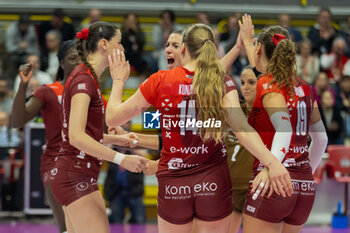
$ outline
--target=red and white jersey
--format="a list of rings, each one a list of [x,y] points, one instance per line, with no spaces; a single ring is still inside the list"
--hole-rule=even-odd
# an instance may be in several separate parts
[[[181,67],[165,71],[160,71],[152,75],[140,85],[140,90],[147,101],[160,111],[161,115],[161,126],[163,141],[160,163],[157,175],[166,174],[187,174],[204,167],[197,165],[208,164],[212,164],[227,158],[224,144],[220,143],[216,144],[214,140],[209,140],[203,142],[198,133],[198,127],[207,126],[210,128],[217,127],[222,123],[214,119],[209,119],[201,122],[196,120],[196,106],[195,99],[192,95],[192,81],[195,73]],[[229,75],[222,78],[226,86],[226,93],[237,88]]]
[[[290,95],[285,87],[278,88],[275,82],[271,84],[270,83],[272,79],[272,75],[265,75],[258,80],[256,90],[256,98],[254,102],[252,111],[249,117],[249,123],[259,134],[264,143],[270,151],[275,133],[275,129],[271,122],[266,110],[263,105],[262,100],[265,94],[272,93],[279,93],[284,96],[289,112],[291,124],[293,129],[293,133],[289,149],[282,161],[285,167],[295,167],[310,163],[309,162],[308,155],[308,141],[309,125],[312,113],[314,98],[310,87],[305,81],[299,78],[296,79],[293,91],[294,96],[290,96]],[[254,170],[258,169],[259,171],[262,166],[256,159],[254,165]]]

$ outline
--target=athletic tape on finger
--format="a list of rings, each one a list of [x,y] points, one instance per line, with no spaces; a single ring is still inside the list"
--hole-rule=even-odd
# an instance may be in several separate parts
[[[260,189],[257,189],[252,198],[254,200],[256,200],[259,195],[260,195],[261,191]]]

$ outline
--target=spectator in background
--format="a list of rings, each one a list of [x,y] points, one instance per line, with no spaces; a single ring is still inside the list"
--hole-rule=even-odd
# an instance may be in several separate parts
[[[319,55],[331,52],[331,49],[333,41],[338,33],[338,32],[331,24],[331,16],[332,16],[330,11],[328,8],[322,7],[319,12],[317,20],[317,24],[316,24],[309,29],[308,36],[309,39],[312,43],[312,49],[313,53],[317,53]]]
[[[349,59],[345,54],[346,48],[346,44],[345,40],[341,37],[337,37],[339,38],[334,39],[332,45],[332,52],[327,54],[322,54],[320,58],[321,69],[327,73],[328,77],[334,80],[335,81],[339,81],[344,72],[344,68]]]
[[[22,57],[23,55],[32,54],[39,54],[38,43],[34,26],[31,23],[29,14],[21,14],[18,21],[12,22],[7,29],[5,37],[6,37],[5,45],[6,47],[6,52],[18,56]]]
[[[335,88],[336,96],[336,105],[338,109],[342,110],[345,114],[346,129],[345,132],[347,137],[350,137],[350,76],[345,75],[341,78],[340,82],[336,84]]]
[[[217,51],[217,52],[219,59],[220,59],[225,56],[225,52],[222,44],[220,41],[221,34],[220,33],[217,27],[216,27],[212,28],[215,38],[215,41],[214,41]]]
[[[127,223],[134,224],[145,224],[146,220],[145,207],[143,203],[144,185],[144,173],[135,173],[128,171],[122,167],[115,164],[109,163],[108,174],[106,180],[104,189],[105,191],[105,198],[109,201],[112,212],[109,217],[110,223],[116,223],[121,224],[124,222],[125,214],[125,209],[128,208],[131,214],[131,220]],[[121,152],[128,154],[128,151],[123,151],[117,150]],[[137,154],[137,151],[132,152]]]
[[[125,18],[123,25],[121,29],[122,37],[122,44],[124,48],[125,55],[127,60],[129,60],[131,66],[135,67],[139,73],[143,72],[147,66],[147,64],[143,57],[143,47],[145,43],[145,37],[139,25],[137,18],[135,14],[128,14]]]
[[[316,77],[320,70],[319,59],[317,56],[312,54],[312,45],[310,41],[304,41],[299,44],[299,53],[296,57],[297,75],[298,76],[303,79],[311,85],[312,84],[313,84]]]
[[[131,172],[120,166],[109,162],[109,166],[104,188],[105,192],[105,198],[109,201],[112,212],[109,218],[111,223],[116,223],[120,224],[124,222],[125,214],[125,209],[128,208],[130,210],[131,216],[129,223],[134,224],[145,224],[146,220],[145,207],[143,203],[144,185],[144,174]],[[136,154],[145,157],[147,156],[147,151],[143,149],[141,150],[124,150],[118,149],[118,152],[126,154]],[[130,122],[129,122],[125,124],[124,123],[123,128],[130,130]]]
[[[166,60],[164,57],[164,51],[166,43],[170,34],[175,31],[182,30],[183,28],[182,26],[176,23],[175,22],[175,13],[171,10],[165,10],[161,12],[161,18],[159,23],[153,27],[153,44],[155,48],[155,51],[153,55],[154,57],[158,62],[158,69],[162,70],[166,70],[167,68]]]
[[[183,28],[183,27],[175,22],[175,13],[171,10],[166,10],[161,12],[161,18],[159,24],[154,26],[153,31],[153,43],[155,47],[157,50],[165,48],[165,44],[171,32],[184,29]]]
[[[341,136],[343,127],[343,120],[341,116],[340,111],[335,104],[335,101],[334,96],[330,90],[325,90],[321,95],[321,105],[320,111],[322,120],[324,123],[327,132],[328,140],[328,144],[344,144],[343,140]]]
[[[198,12],[196,18],[197,19],[197,23],[201,23],[207,25],[207,26],[211,26],[209,17],[207,13],[203,12]]]
[[[35,91],[40,88],[41,85],[38,79],[36,78],[35,78],[31,80],[29,85],[28,87],[28,91],[29,93],[33,93]]]
[[[8,81],[3,79],[0,79],[0,110],[10,115],[12,110],[13,98],[8,87]]]
[[[36,55],[29,55],[27,58],[26,62],[29,63],[33,64],[34,68],[34,70],[32,78],[29,84],[29,87],[31,87],[31,89],[36,86],[40,86],[45,84],[49,84],[53,83],[53,80],[49,74],[40,70],[40,60],[38,56]],[[20,76],[18,74],[15,79],[14,90],[15,94],[16,93],[20,84],[21,80]],[[29,97],[31,93],[29,88],[28,87],[27,96],[28,97]],[[40,84],[36,84],[37,81]],[[32,83],[33,81],[33,85]]]
[[[221,41],[223,44],[223,46],[226,54],[236,43],[239,31],[239,28],[238,21],[240,18],[241,17],[239,13],[237,13],[233,16],[229,16],[227,19],[227,27],[226,25],[227,30],[226,32],[221,34]]]
[[[41,51],[43,52],[47,49],[45,41],[47,32],[51,31],[52,30],[57,30],[61,32],[62,38],[62,42],[69,40],[74,39],[75,35],[75,31],[73,25],[65,22],[64,19],[65,14],[64,13],[62,9],[55,9],[52,13],[52,17],[50,21],[46,21],[44,22],[40,25],[38,34],[39,36],[39,42],[41,47]]]
[[[333,89],[331,89],[331,88],[328,76],[327,75],[325,72],[320,72],[316,77],[314,84],[312,87],[313,95],[314,93],[314,98],[319,106],[321,106],[321,96],[324,91],[329,90],[330,90],[334,97],[335,95],[335,93]]]
[[[9,126],[9,117],[7,113],[2,111],[1,110],[0,108],[0,128],[5,127],[7,131],[7,127]]]
[[[27,55],[30,54],[35,54],[39,55],[38,39],[37,38],[34,26],[30,20],[30,15],[26,14],[21,14],[19,20],[11,23],[7,29],[5,35],[5,45],[6,51],[9,55],[8,59],[6,59],[7,64],[5,65],[6,69],[5,71],[9,77],[13,77],[17,74],[17,70],[20,64],[23,64]],[[13,83],[9,79],[11,88]]]
[[[81,27],[82,28],[89,28],[90,25],[98,21],[101,21],[101,14],[102,16],[101,10],[97,8],[94,8],[89,10],[88,21],[85,22],[85,20],[82,22]]]
[[[290,21],[290,16],[287,14],[280,14],[278,18],[279,25],[287,29],[293,41],[298,43],[299,42],[303,41],[303,39],[302,35],[300,31],[292,27],[291,28]]]
[[[336,101],[336,105],[339,109],[349,113],[350,115],[350,76],[344,75],[339,82],[335,85]]]
[[[241,73],[244,67],[246,67],[250,65],[249,61],[246,54],[246,50],[245,49],[241,49],[243,50],[240,50],[240,53],[236,60],[234,62],[232,66],[232,70],[233,78],[238,89],[240,90],[241,82]]]
[[[52,30],[48,32],[47,32],[45,41],[47,49],[41,54],[41,65],[40,69],[46,72],[51,75],[52,79],[55,80],[55,76],[57,72],[57,70],[59,66],[59,62],[57,56],[57,54],[61,44],[62,38],[60,31],[56,30]]]

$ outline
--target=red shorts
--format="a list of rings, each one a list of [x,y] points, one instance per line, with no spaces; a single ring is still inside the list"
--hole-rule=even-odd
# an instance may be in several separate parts
[[[292,196],[284,198],[274,193],[268,200],[266,197],[252,200],[252,194],[250,194],[250,189],[247,195],[247,202],[245,210],[245,214],[268,222],[275,223],[284,222],[293,225],[301,225],[306,222],[312,209],[315,196],[315,185],[311,168],[308,164],[307,166],[292,168],[287,168],[292,179],[294,192]]]
[[[41,156],[41,163],[40,167],[41,177],[43,184],[44,188],[46,188],[46,187],[49,182],[50,174],[52,169],[55,167],[56,161],[58,158],[58,154],[57,156],[53,156],[48,154],[43,153]]]
[[[232,203],[232,186],[227,163],[224,159],[220,164],[210,165],[210,167],[202,168],[198,169],[198,172],[191,173],[191,175],[171,176],[158,177],[158,185],[159,189],[158,196],[158,215],[167,221],[174,224],[184,224],[192,221],[194,217],[204,221],[213,221],[221,219],[227,216],[233,212]]]
[[[66,206],[78,199],[97,190],[98,190],[97,180],[99,173],[100,166],[97,164],[89,162],[79,159],[74,156],[64,155],[66,156],[59,156],[55,167],[51,171],[50,178],[49,180],[53,195],[58,202],[63,205]]]

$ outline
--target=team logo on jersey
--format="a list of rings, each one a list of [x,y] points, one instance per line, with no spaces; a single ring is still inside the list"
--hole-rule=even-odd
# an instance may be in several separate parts
[[[88,189],[89,185],[87,182],[81,182],[76,185],[76,189],[79,191],[86,191],[84,190]]]
[[[78,85],[77,89],[80,90],[87,90],[86,85],[85,83],[82,83],[78,84]]]
[[[226,80],[226,85],[229,87],[235,86],[234,82],[232,80],[228,80],[227,82]]]
[[[54,176],[58,173],[58,169],[56,168],[55,168],[51,170],[51,175]]]
[[[256,209],[255,207],[248,205],[247,204],[247,209],[246,207],[247,211],[254,213]]]
[[[296,94],[299,98],[301,98],[305,96],[305,94],[302,87],[300,86],[296,87],[298,86],[294,86],[294,90]]]
[[[188,164],[183,162],[182,158],[171,158],[173,159],[169,160],[168,165],[168,169],[171,170],[176,170],[182,168],[188,168],[197,166],[200,164]]]
[[[160,119],[161,114],[158,109],[155,113],[155,111],[148,111],[144,112],[143,117],[143,128],[146,129],[160,129],[161,123],[160,125],[161,120]]]

